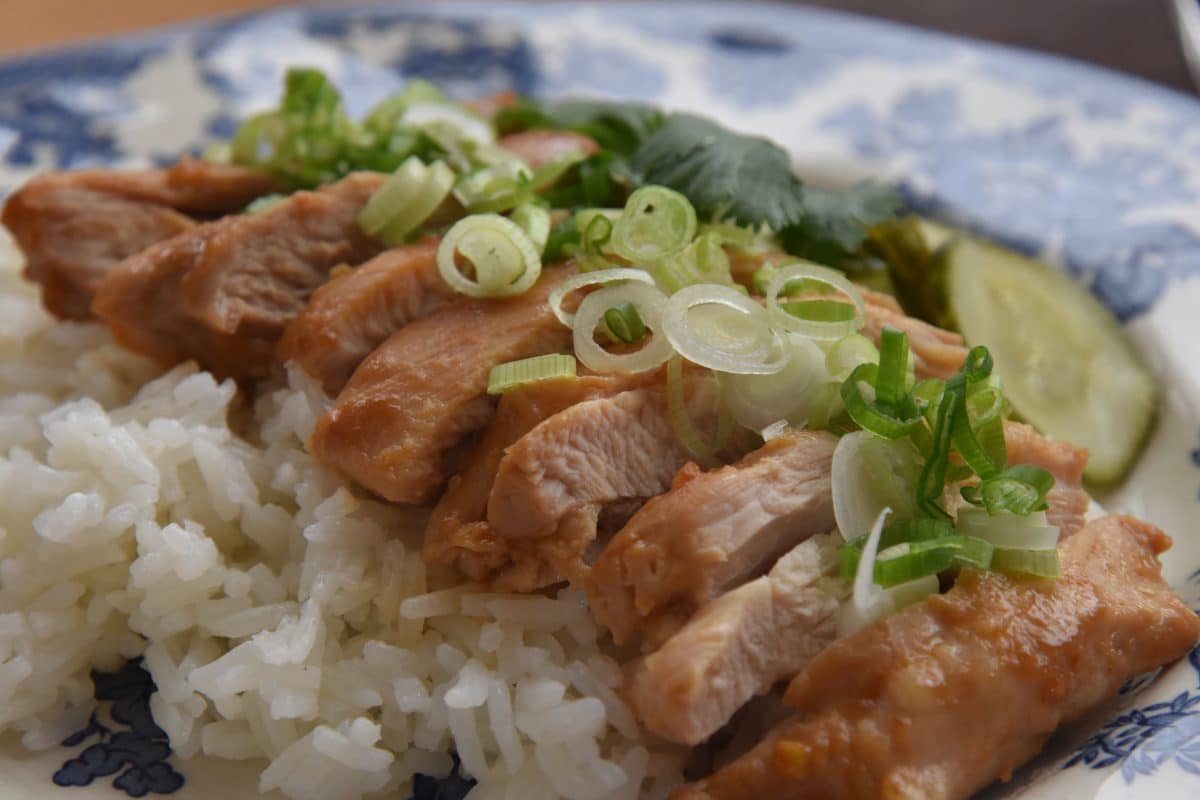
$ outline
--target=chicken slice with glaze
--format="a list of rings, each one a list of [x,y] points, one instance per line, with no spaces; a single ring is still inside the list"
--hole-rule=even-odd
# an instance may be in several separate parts
[[[120,262],[154,244],[193,228],[196,219],[238,212],[254,199],[277,189],[274,180],[263,173],[247,168],[214,164],[186,157],[169,169],[123,170],[87,170],[45,173],[35,177],[16,190],[6,201],[0,221],[7,227],[26,256],[25,276],[43,286],[43,302],[56,316],[73,319],[90,319],[93,295],[104,276]]]
[[[121,262],[102,280],[92,307],[123,345],[170,365],[192,358],[221,377],[252,379],[264,377],[275,360],[274,348],[286,325],[300,312],[314,289],[325,281],[334,265],[359,262],[373,256],[380,247],[359,230],[356,215],[385,176],[360,172],[314,192],[297,192],[260,213],[231,216],[197,226]]]
[[[673,800],[736,800],[769,797],[785,800],[885,799],[963,800],[993,781],[1007,779],[1017,767],[1037,753],[1054,730],[1114,696],[1126,680],[1185,655],[1200,637],[1200,618],[1177,597],[1161,577],[1158,556],[1171,545],[1167,536],[1153,526],[1127,517],[1110,516],[1091,523],[1059,546],[1063,572],[1057,580],[1024,579],[995,572],[963,571],[952,589],[883,619],[827,648],[792,681],[785,699],[799,713],[745,755],[700,782],[675,790]]]
[[[565,579],[582,588],[588,572],[587,555],[596,539],[602,513],[615,506],[623,509],[666,491],[676,473],[691,459],[689,453],[677,438],[669,417],[665,387],[636,388],[611,397],[578,403],[540,423],[508,449],[501,462],[488,502],[488,523],[508,543],[512,564],[493,581],[501,590],[530,591]],[[716,404],[708,381],[696,381],[688,394],[689,411],[700,430],[709,431],[715,426]]]
[[[733,714],[755,695],[763,694],[780,681],[793,676],[835,639],[837,609],[849,586],[837,577],[839,534],[814,535],[785,554],[768,573],[711,601],[656,651],[639,661],[633,669],[628,696],[636,713],[649,730],[673,742],[694,745],[705,740],[729,721]]]
[[[496,533],[486,521],[487,503],[499,465],[507,449],[542,421],[579,402],[613,396],[623,391],[663,380],[660,372],[645,372],[632,375],[594,375],[536,381],[519,386],[503,395],[483,437],[466,458],[432,512],[426,530],[424,554],[427,561],[456,566],[473,580],[486,581],[509,561],[510,555],[506,539]]]
[[[591,604],[598,621],[608,626],[619,644],[640,633],[646,649],[652,649],[677,630],[698,608],[723,592],[767,571],[779,557],[810,536],[830,531],[835,526],[830,477],[831,462],[837,439],[827,432],[797,431],[776,437],[735,464],[705,473],[684,474],[670,491],[647,502],[609,544],[594,564],[589,581]]]
[[[359,364],[390,335],[411,322],[426,316],[456,294],[439,274],[436,258],[439,239],[430,237],[413,245],[387,250],[358,267],[344,270],[316,290],[308,304],[288,325],[279,344],[278,352],[281,360],[292,361],[321,382],[328,394],[337,395]]]
[[[486,395],[488,375],[496,364],[548,353],[568,351],[572,332],[557,320],[546,301],[551,290],[569,274],[565,267],[545,270],[536,285],[521,296],[503,299],[458,298],[394,333],[359,366],[330,409],[320,418],[310,446],[317,457],[382,497],[393,502],[423,504],[435,500],[447,477],[446,455],[467,436],[485,427],[494,412],[494,401]]]

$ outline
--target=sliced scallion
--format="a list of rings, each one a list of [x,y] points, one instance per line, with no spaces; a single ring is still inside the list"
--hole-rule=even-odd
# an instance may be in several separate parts
[[[475,297],[506,297],[521,294],[534,285],[541,273],[541,261],[538,249],[525,232],[513,221],[495,214],[479,214],[466,217],[456,223],[444,236],[437,253],[438,269],[443,278],[450,286],[463,293]],[[463,274],[457,262],[460,255],[474,267],[474,280]]]
[[[1061,567],[1057,549],[1032,550],[996,548],[992,560],[991,569],[1002,572],[1048,578],[1058,578],[1061,574]]]
[[[586,296],[574,316],[572,325],[574,350],[579,361],[594,372],[605,373],[617,372],[628,373],[639,372],[655,368],[666,362],[673,352],[670,341],[662,334],[662,314],[667,299],[653,284],[629,281],[619,285],[602,288]],[[596,330],[602,325],[605,312],[626,303],[631,304],[651,335],[642,338],[643,345],[635,351],[624,353],[610,353],[595,342]]]
[[[729,287],[712,284],[698,284],[683,288],[671,296],[667,303],[663,319],[663,332],[679,354],[696,364],[718,371],[736,374],[773,374],[779,372],[787,362],[786,352],[781,338],[771,330],[763,307],[755,301]]]
[[[576,274],[563,281],[553,289],[548,298],[548,302],[553,313],[567,327],[573,327],[576,315],[563,309],[563,301],[572,293],[584,287],[618,282],[631,281],[652,285],[654,279],[643,270],[628,268],[611,268]]]
[[[632,344],[641,340],[646,334],[646,328],[635,308],[631,303],[626,302],[605,312],[603,319],[606,329],[616,340],[626,344]]]
[[[576,374],[576,361],[573,356],[562,354],[547,354],[500,364],[492,368],[488,376],[487,394],[494,395],[501,394],[519,386],[536,381],[558,378],[574,378]]]
[[[447,197],[455,179],[453,171],[441,161],[425,166],[417,157],[409,157],[369,199],[359,214],[358,221],[363,231],[389,245],[398,244],[432,215]]]
[[[716,448],[705,441],[703,436],[696,428],[687,410],[683,374],[683,361],[677,354],[669,358],[667,370],[667,385],[668,415],[677,437],[695,461],[705,468],[713,468],[719,464],[716,454]]]
[[[514,209],[510,217],[528,236],[540,253],[545,251],[551,228],[551,218],[549,210],[542,206],[534,203],[525,203]]]
[[[632,193],[614,226],[612,244],[618,254],[631,262],[642,264],[658,261],[686,247],[695,236],[697,225],[695,209],[687,198],[678,192],[659,186],[645,186]]]
[[[819,340],[836,340],[856,332],[865,325],[865,305],[860,292],[841,272],[809,262],[797,262],[778,268],[771,277],[766,287],[765,300],[767,312],[773,326],[779,329],[801,334]],[[789,310],[788,306],[796,306],[779,296],[798,281],[809,281],[825,285],[847,296],[853,311],[848,318],[828,320],[829,312],[824,305],[814,306],[813,318],[803,316],[808,306],[803,304],[797,309]]]

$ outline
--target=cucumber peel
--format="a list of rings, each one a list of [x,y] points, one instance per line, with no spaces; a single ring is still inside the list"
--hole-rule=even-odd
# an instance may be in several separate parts
[[[962,333],[968,345],[987,345],[993,356],[996,370],[1017,415],[1048,435],[1088,449],[1091,453],[1084,476],[1091,484],[1112,484],[1124,477],[1154,421],[1158,394],[1155,382],[1127,340],[1117,320],[1088,290],[1057,270],[1000,247],[923,221],[922,228],[930,251],[937,250],[935,283],[942,301],[937,321]]]

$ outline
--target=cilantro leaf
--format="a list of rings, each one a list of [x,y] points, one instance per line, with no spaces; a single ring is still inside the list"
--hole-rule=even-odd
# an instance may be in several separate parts
[[[805,184],[801,189],[798,215],[787,225],[779,229],[784,248],[794,254],[821,263],[839,266],[845,257],[859,252],[867,238],[870,228],[893,217],[901,206],[901,198],[895,188],[864,182],[844,190],[830,190]]]
[[[524,98],[515,105],[500,110],[493,120],[501,132],[537,128],[566,129],[590,135],[601,147],[622,155],[628,155],[659,127],[663,120],[663,112],[651,106],[638,103],[580,100],[541,101]]]
[[[777,232],[800,217],[801,182],[793,175],[788,153],[766,139],[736,134],[703,117],[681,113],[671,115],[630,157],[630,169],[637,183],[662,185],[675,189],[689,198],[701,218],[731,219],[742,225],[767,224]]]

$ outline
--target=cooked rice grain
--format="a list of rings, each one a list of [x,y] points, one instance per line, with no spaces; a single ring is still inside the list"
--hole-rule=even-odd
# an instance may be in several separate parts
[[[40,309],[35,291],[17,276],[18,261],[7,240],[0,242],[0,506],[0,731],[18,730],[29,749],[53,747],[92,711],[91,668],[110,669],[140,655],[158,687],[150,708],[180,757],[269,758],[258,785],[293,797],[328,800],[384,793],[404,797],[414,774],[448,775],[457,751],[466,772],[480,781],[470,800],[662,797],[679,776],[680,752],[647,741],[616,692],[622,678],[580,596],[564,591],[555,598],[490,595],[425,566],[420,555],[423,512],[378,503],[356,493],[310,457],[303,446],[328,400],[313,383],[295,373],[243,410],[235,387],[187,364],[160,375],[150,363],[119,348],[100,325],[55,322]],[[230,418],[246,420],[241,434],[230,428]]]

